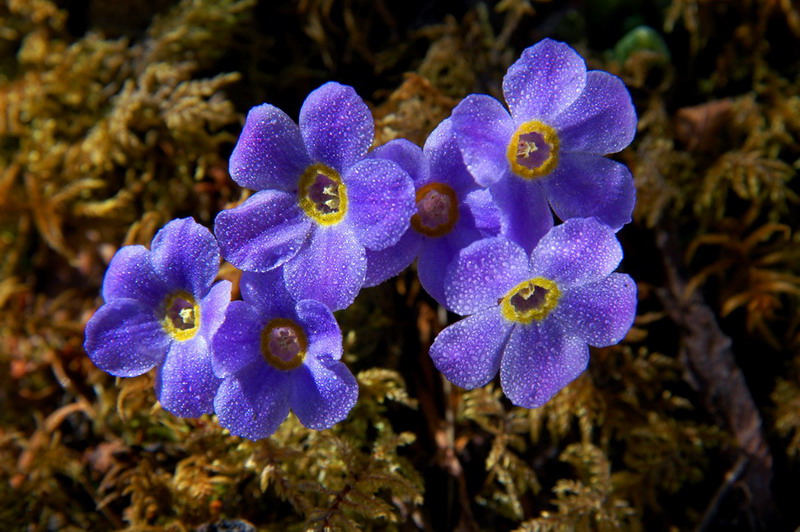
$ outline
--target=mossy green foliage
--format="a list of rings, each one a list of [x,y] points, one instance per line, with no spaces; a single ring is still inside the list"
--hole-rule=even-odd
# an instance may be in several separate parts
[[[49,0],[4,0],[0,6],[0,522],[9,530],[211,530],[225,526],[296,530],[428,529],[627,530],[789,528],[800,523],[800,513],[791,498],[800,468],[800,253],[797,169],[800,165],[800,57],[792,53],[800,36],[800,11],[790,2],[639,1],[582,3],[506,0],[448,9],[422,0],[407,2],[200,0],[124,2],[129,22],[102,1],[62,9]],[[640,306],[635,326],[622,345],[593,351],[589,370],[542,408],[530,411],[509,405],[496,383],[469,392],[451,386],[432,368],[426,349],[449,319],[422,291],[412,271],[361,294],[355,305],[337,314],[345,336],[345,359],[359,379],[360,400],[348,419],[327,432],[309,431],[290,416],[273,437],[255,443],[232,437],[210,416],[181,420],[160,409],[153,395],[153,375],[117,380],[95,369],[82,349],[83,327],[98,304],[103,271],[119,245],[149,242],[156,229],[174,217],[191,215],[209,227],[216,213],[245,196],[227,175],[227,159],[247,108],[267,100],[295,114],[306,92],[330,79],[354,85],[375,109],[377,144],[402,136],[419,143],[462,97],[475,90],[500,96],[502,73],[520,51],[544,35],[568,40],[586,56],[589,66],[619,74],[631,89],[641,122],[635,143],[619,156],[634,172],[639,195],[634,223],[619,233],[627,254],[623,268],[639,282]],[[748,430],[770,444],[767,453],[754,452],[739,423],[698,379],[697,347],[673,310],[688,301],[708,310],[720,332],[707,342],[731,355],[723,375],[741,369],[759,422]],[[774,508],[760,508],[750,472],[760,466],[771,474]],[[225,264],[220,276],[237,281],[237,271]],[[718,382],[713,393],[723,395],[734,386]]]

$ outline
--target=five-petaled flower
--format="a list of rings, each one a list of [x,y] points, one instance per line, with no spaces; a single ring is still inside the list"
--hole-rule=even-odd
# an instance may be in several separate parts
[[[444,329],[436,338],[430,350],[434,364],[454,384],[469,389],[485,385],[500,371],[502,389],[515,405],[531,408],[540,406],[584,371],[589,359],[588,345],[602,347],[618,343],[632,326],[636,305],[636,285],[627,274],[613,273],[622,257],[622,252],[613,230],[592,218],[575,218],[555,227],[542,238],[530,256],[518,245],[503,237],[488,238],[474,243],[463,250],[455,260],[445,281],[448,306],[460,314],[470,316]]]
[[[351,304],[364,282],[366,269],[365,249],[380,250],[393,244],[405,233],[414,210],[414,190],[412,180],[401,167],[389,160],[365,157],[375,134],[370,110],[351,87],[330,82],[312,92],[301,107],[298,126],[284,112],[269,104],[254,107],[248,115],[244,129],[230,159],[230,172],[237,184],[259,191],[238,207],[223,211],[216,217],[215,230],[225,258],[242,270],[263,273],[284,264],[284,282],[297,300],[313,298],[326,304],[335,311]]]
[[[233,301],[228,308],[225,320],[214,339],[213,367],[216,374],[224,380],[213,403],[220,424],[233,434],[253,440],[264,438],[272,434],[284,420],[291,409],[306,427],[318,430],[329,428],[346,417],[356,401],[358,393],[357,381],[340,359],[343,351],[340,329],[329,308],[320,302],[309,299],[296,301],[285,288],[281,270],[277,269],[266,273],[244,273],[241,279],[242,301]]]
[[[603,71],[587,71],[584,60],[567,44],[545,39],[523,51],[522,55],[508,70],[503,80],[503,90],[508,110],[497,100],[487,95],[469,95],[455,108],[452,116],[456,135],[465,163],[479,184],[491,187],[492,193],[507,221],[504,233],[530,252],[546,230],[540,219],[549,204],[560,219],[595,216],[616,231],[630,221],[635,199],[634,183],[628,167],[603,156],[621,150],[632,141],[638,120],[629,94],[620,78]]]
[[[213,374],[211,362],[211,340],[221,323],[231,296],[231,285],[228,280],[212,284],[218,272],[220,256],[216,241],[210,231],[190,218],[172,220],[155,235],[149,251],[140,245],[122,247],[114,256],[104,278],[102,293],[105,302],[87,323],[85,335],[85,349],[96,366],[114,376],[129,377],[140,375],[157,366],[156,395],[165,410],[182,417],[193,417],[212,412],[212,402],[221,381]]]
[[[397,274],[418,258],[417,271],[421,284],[429,294],[441,304],[445,304],[444,279],[447,267],[460,249],[481,238],[498,235],[500,228],[500,214],[488,190],[476,184],[464,165],[453,135],[451,120],[446,119],[427,137],[423,150],[405,139],[396,139],[378,148],[370,155],[395,161],[412,177],[416,191],[416,211],[411,218],[409,229],[395,245],[379,251],[367,251],[367,273],[365,286],[374,286]]]

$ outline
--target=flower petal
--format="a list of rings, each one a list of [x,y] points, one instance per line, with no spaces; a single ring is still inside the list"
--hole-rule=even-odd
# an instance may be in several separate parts
[[[408,230],[397,243],[387,248],[377,251],[366,249],[367,267],[364,287],[376,286],[399,274],[414,262],[420,251],[423,239],[421,235],[413,230]]]
[[[298,126],[286,113],[268,103],[252,108],[249,112],[242,132],[230,158],[229,167],[231,176],[236,183],[243,187],[255,190],[278,189],[290,192],[296,192],[298,179],[311,162]]]
[[[325,164],[342,173],[358,160],[364,157],[372,143],[374,135],[374,126],[373,119],[368,107],[352,87],[333,82],[328,82],[309,94],[302,106],[299,118],[300,129],[308,151],[312,158]]]
[[[306,364],[299,367],[291,373],[292,391],[291,408],[304,426],[316,430],[329,429],[335,424],[345,419],[356,402],[358,395],[358,382],[343,362],[323,357],[319,359],[307,360]]]
[[[222,280],[213,285],[209,292],[200,302],[200,317],[201,321],[198,334],[204,337],[209,343],[224,320],[226,311],[231,299],[231,292],[232,286],[230,281]]]
[[[150,252],[142,245],[132,245],[120,248],[112,259],[104,276],[102,291],[103,300],[107,303],[116,299],[135,299],[155,308],[162,302],[170,290],[165,281],[154,269],[150,259]]]
[[[442,306],[446,306],[445,281],[448,269],[460,250],[455,239],[449,238],[438,238],[436,239],[423,239],[417,262],[417,273],[420,283],[425,291]]]
[[[154,237],[151,248],[151,261],[155,271],[166,279],[171,286],[189,291],[197,300],[205,296],[218,272],[220,261],[219,247],[215,238],[207,228],[197,223],[191,218],[173,220],[163,227]]]
[[[243,301],[232,301],[227,309],[225,320],[219,328],[212,341],[212,367],[215,374],[221,378],[226,378],[239,372],[250,365],[262,360],[261,347],[261,333],[267,322],[266,318],[258,313],[254,307]]]
[[[291,395],[290,380],[285,372],[273,368],[264,363],[257,363],[225,379],[221,385],[214,400],[214,410],[218,417],[220,425],[228,430],[234,435],[253,440],[265,438],[273,434],[288,415]]]
[[[306,247],[284,266],[284,278],[287,288],[296,300],[313,299],[326,304],[333,310],[340,310],[351,304],[364,282],[366,269],[366,258],[364,248],[347,228],[337,226],[327,227],[319,226],[314,231],[310,239],[310,244]]]
[[[583,339],[567,335],[559,329],[554,320],[545,320],[537,324],[515,326],[503,353],[500,371],[502,388],[505,394],[515,405],[527,408],[535,408],[544,404],[564,387],[580,375],[587,368],[589,357],[589,348]]]
[[[548,123],[577,99],[583,90],[586,83],[586,69],[585,62],[578,53],[567,44],[549,39],[545,39],[524,50],[519,59],[510,66],[503,80],[503,94],[516,124],[532,120],[538,120]]]
[[[221,380],[215,376],[212,369],[210,348],[205,338],[198,335],[190,340],[172,342],[168,353],[156,376],[155,389],[156,396],[165,410],[179,416],[192,418],[213,412],[213,401]]]
[[[406,139],[400,138],[390,141],[376,148],[367,155],[371,158],[384,159],[389,160],[397,164],[416,182],[427,170],[422,150],[420,147]]]
[[[565,220],[570,218],[595,216],[615,230],[630,222],[635,200],[635,185],[629,169],[623,164],[597,155],[573,153],[563,153],[559,166],[553,173],[540,181],[553,209],[560,219]]]
[[[463,99],[452,112],[453,130],[466,167],[480,186],[489,186],[510,173],[506,151],[515,129],[513,121],[504,106],[491,96],[472,94]]]
[[[522,246],[529,254],[540,240],[553,226],[553,216],[544,193],[538,182],[529,182],[515,176],[498,183],[490,189],[499,210],[501,219],[501,234]]]
[[[502,218],[501,213],[489,189],[477,189],[470,192],[464,197],[462,209],[466,209],[472,220],[472,225],[477,229],[485,236],[496,236],[500,233],[502,226]]]
[[[342,335],[339,326],[330,309],[318,301],[312,300],[304,300],[297,303],[296,310],[298,321],[307,337],[308,343],[308,356],[313,357],[328,356],[333,360],[339,360],[343,354]]]
[[[573,218],[554,228],[544,236],[531,255],[531,268],[534,276],[541,276],[554,281],[564,288],[579,286],[598,281],[606,277],[615,270],[622,258],[622,249],[613,231],[607,226],[592,218]]]
[[[436,368],[451,382],[465,389],[473,389],[487,384],[497,373],[500,366],[501,354],[507,342],[513,326],[503,318],[496,306],[470,316],[447,327],[439,333],[430,349],[430,355]]]
[[[259,314],[270,319],[274,317],[294,317],[296,301],[286,288],[282,269],[278,268],[264,273],[243,272],[240,281],[240,287],[243,300],[252,305],[258,310]]]
[[[631,143],[636,132],[637,118],[630,94],[620,78],[604,71],[589,71],[587,75],[586,86],[580,97],[554,120],[554,126],[558,131],[561,150],[568,152],[582,152],[603,155],[620,151]]]
[[[301,249],[313,224],[298,206],[296,195],[273,190],[261,191],[249,198],[241,206],[221,211],[217,216],[215,222],[215,232],[219,240],[224,257],[238,268],[247,271],[263,272],[278,267],[290,259]]]
[[[398,165],[389,160],[375,159],[368,159],[359,162],[350,168],[342,178],[346,186],[349,203],[348,221],[354,229],[355,235],[364,246],[374,250],[383,249],[397,242],[409,227],[410,218],[416,211],[414,185],[407,173]]]
[[[471,212],[462,206],[460,218],[451,232],[440,237],[421,237],[421,245],[418,253],[417,270],[419,280],[426,292],[440,304],[446,307],[446,296],[445,292],[446,276],[448,269],[460,251],[472,243],[488,236],[496,236],[489,231],[481,230],[474,228],[477,222],[472,216]],[[482,219],[479,223],[492,222],[487,219]],[[483,192],[483,190],[475,190],[474,192]]]
[[[425,180],[417,180],[414,185],[419,188],[428,182],[438,182],[446,184],[452,187],[459,198],[466,196],[470,191],[475,190],[478,186],[466,165],[457,139],[452,116],[442,121],[427,138],[423,150],[426,159],[429,167],[429,174]],[[504,119],[508,119],[507,111],[501,106],[501,115]]]
[[[86,325],[84,347],[92,362],[100,369],[115,376],[128,377],[141,375],[157,365],[164,357],[169,346],[169,338],[156,316],[153,308],[133,299],[115,299],[99,308]]]
[[[628,274],[613,273],[603,280],[576,288],[563,294],[554,313],[554,318],[560,320],[565,329],[572,335],[582,338],[591,346],[604,347],[619,343],[631,327],[636,314],[637,292],[636,284]]]
[[[457,256],[448,270],[445,279],[445,294],[448,308],[461,315],[469,315],[490,307],[496,307],[498,299],[504,296],[507,291],[529,277],[528,255],[518,245],[503,237],[493,237],[477,241],[464,248]]]

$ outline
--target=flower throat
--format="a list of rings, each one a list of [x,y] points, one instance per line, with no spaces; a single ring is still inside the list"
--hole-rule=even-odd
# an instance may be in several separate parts
[[[341,176],[333,169],[321,163],[316,163],[309,166],[300,177],[298,189],[298,198],[299,204],[306,214],[320,225],[333,225],[341,221],[347,212],[348,202],[346,187],[342,181]]]

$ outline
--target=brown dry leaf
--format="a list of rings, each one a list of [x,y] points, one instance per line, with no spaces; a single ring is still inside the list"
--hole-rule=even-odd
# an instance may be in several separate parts
[[[376,134],[375,145],[380,145],[397,138],[405,138],[421,146],[427,136],[443,119],[447,117],[457,101],[445,95],[440,91],[427,79],[414,73],[405,74],[405,80],[398,89],[393,92],[384,104],[375,109],[374,113]]]

